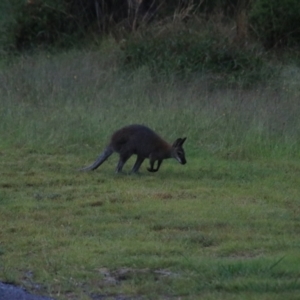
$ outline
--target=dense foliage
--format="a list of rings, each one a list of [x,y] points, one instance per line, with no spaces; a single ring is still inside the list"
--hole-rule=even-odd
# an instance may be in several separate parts
[[[266,48],[300,45],[300,1],[294,0],[287,0],[283,1],[279,0],[258,0],[253,2],[253,6],[250,12],[250,18],[253,29],[256,35]]]
[[[236,21],[240,13],[246,11],[247,25],[266,48],[282,46],[299,45],[300,41],[300,2],[296,0],[289,0],[285,1],[275,0],[219,0],[209,1],[191,0],[163,1],[145,0],[141,1],[133,0],[51,0],[29,0],[25,1],[11,0],[4,0],[0,6],[1,26],[1,43],[6,47],[19,50],[39,46],[51,45],[60,46],[70,46],[91,34],[101,36],[115,30],[116,25],[129,31],[134,30],[143,23],[153,21],[157,23],[168,17],[181,16],[176,20],[186,21],[194,17],[208,20],[213,15],[220,14],[229,22]]]
[[[72,47],[87,44],[84,42],[101,41],[104,36],[112,36],[123,50],[123,64],[127,67],[136,68],[146,65],[153,73],[186,75],[194,72],[217,73],[220,79],[226,76],[226,81],[237,82],[242,75],[243,82],[252,83],[268,78],[269,72],[265,65],[263,57],[266,49],[282,47],[298,47],[300,43],[300,2],[296,0],[281,1],[277,0],[216,0],[212,1],[188,0],[167,1],[159,0],[100,0],[29,0],[22,2],[18,0],[5,0],[0,5],[0,55],[32,49]]]
[[[154,73],[170,76],[177,74],[185,76],[194,73],[218,73],[219,84],[225,79],[227,83],[235,83],[243,76],[243,84],[251,84],[258,81],[262,81],[265,78],[269,78],[268,69],[263,59],[255,48],[251,49],[241,49],[227,38],[223,36],[211,29],[194,30],[189,26],[181,26],[179,29],[174,26],[170,26],[163,28],[153,28],[141,34],[132,35],[125,44],[124,49],[126,65],[135,68],[146,66]]]

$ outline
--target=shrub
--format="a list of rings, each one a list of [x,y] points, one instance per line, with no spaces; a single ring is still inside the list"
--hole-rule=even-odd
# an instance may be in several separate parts
[[[210,29],[203,30],[203,28],[195,30],[193,28],[180,24],[180,26],[171,26],[167,28],[147,29],[135,35],[130,36],[124,47],[125,58],[124,62],[127,67],[136,68],[143,66],[148,66],[153,74],[162,74],[166,75],[177,74],[181,76],[185,76],[197,72],[218,74],[218,78],[236,82],[243,77],[248,84],[260,81],[267,75],[264,72],[267,68],[261,56],[254,50],[241,49],[227,38]]]
[[[15,25],[13,34],[15,39],[15,45],[18,50],[44,45],[49,45],[66,46],[72,44],[81,33],[81,24],[70,12],[67,1],[47,0],[42,2],[37,1],[29,4],[24,4],[17,15],[16,23]]]
[[[267,48],[285,46],[292,46],[300,44],[300,0],[287,0],[283,1],[279,0],[257,0],[253,2],[252,9],[250,10],[249,19],[253,30],[256,35],[264,45]]]
[[[16,0],[5,0],[4,5],[0,3],[0,19],[8,10],[12,20],[0,21],[0,33],[5,32],[5,42],[0,36],[0,42],[18,50],[26,49],[41,46],[70,46],[77,44],[92,33],[97,35],[109,32],[112,25],[133,16],[129,15],[129,8],[126,0],[33,0],[22,1]],[[137,13],[143,16],[148,15],[148,7],[145,0],[145,5],[140,7]]]

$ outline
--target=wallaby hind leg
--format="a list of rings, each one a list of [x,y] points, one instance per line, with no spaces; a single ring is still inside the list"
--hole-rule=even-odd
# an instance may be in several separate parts
[[[136,161],[131,171],[133,173],[137,173],[140,167],[144,160],[144,158],[138,156]]]
[[[117,173],[121,172],[123,167],[126,162],[130,157],[132,155],[130,155],[126,153],[127,154],[120,154],[120,156],[119,161],[117,165],[116,170],[115,172]]]
[[[94,170],[98,168],[109,156],[111,156],[114,151],[113,150],[111,147],[107,147],[98,157],[95,162],[91,165],[84,168],[80,169],[80,171],[85,171]]]

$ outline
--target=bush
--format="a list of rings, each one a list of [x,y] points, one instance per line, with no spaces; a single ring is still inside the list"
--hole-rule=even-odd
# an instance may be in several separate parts
[[[10,20],[0,21],[0,33],[5,31],[5,40],[0,37],[1,44],[17,50],[21,50],[41,46],[53,46],[66,47],[78,44],[91,33],[99,35],[110,32],[110,27],[125,19],[129,23],[132,12],[129,17],[129,8],[126,0],[33,0],[22,1],[18,0],[5,0],[0,5],[0,18],[8,11],[11,17]],[[152,10],[145,4],[139,8],[138,14],[145,16]]]
[[[168,75],[177,74],[181,76],[185,76],[197,72],[218,74],[218,78],[228,81],[236,82],[243,77],[245,83],[250,84],[262,80],[267,75],[263,72],[267,69],[263,59],[253,50],[242,49],[237,46],[227,38],[209,29],[203,30],[203,28],[195,30],[193,28],[179,24],[181,26],[171,26],[167,28],[148,29],[135,35],[132,35],[125,44],[124,49],[125,58],[124,62],[127,67],[136,68],[143,66],[148,66],[153,74],[161,74]]]
[[[22,5],[20,5],[19,1],[15,0],[4,0],[0,1],[0,56],[5,55],[9,49],[13,48],[14,42],[15,44],[14,38],[12,33],[16,22],[15,15]]]
[[[253,4],[251,11],[250,9],[249,19],[254,32],[266,48],[300,45],[300,0],[256,0]]]
[[[72,44],[82,33],[80,23],[70,12],[67,1],[47,0],[48,1],[36,2],[23,5],[17,16],[16,25],[15,25],[13,34],[15,39],[15,45],[18,50],[44,45],[43,46],[53,45],[58,46],[67,46]]]

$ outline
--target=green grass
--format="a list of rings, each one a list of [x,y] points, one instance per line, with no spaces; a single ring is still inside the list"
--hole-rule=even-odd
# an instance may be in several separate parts
[[[101,52],[72,52],[48,57],[44,54],[20,58],[0,71],[0,159],[0,280],[21,285],[32,291],[61,299],[90,299],[91,295],[124,295],[136,299],[298,299],[300,288],[300,256],[299,252],[300,208],[299,111],[299,87],[288,78],[288,72],[276,83],[250,90],[212,89],[205,78],[199,77],[188,82],[174,81],[158,82],[152,79],[146,67],[125,75],[118,69],[116,49],[109,45]],[[114,175],[117,156],[113,156],[95,172],[79,173],[77,169],[92,162],[104,147],[112,131],[129,123],[145,123],[171,142],[181,136],[188,136],[185,146],[188,163],[184,167],[172,160],[165,161],[157,174],[147,173],[146,162],[141,166],[141,175],[126,175],[135,160],[130,160],[125,166],[125,174]]]

